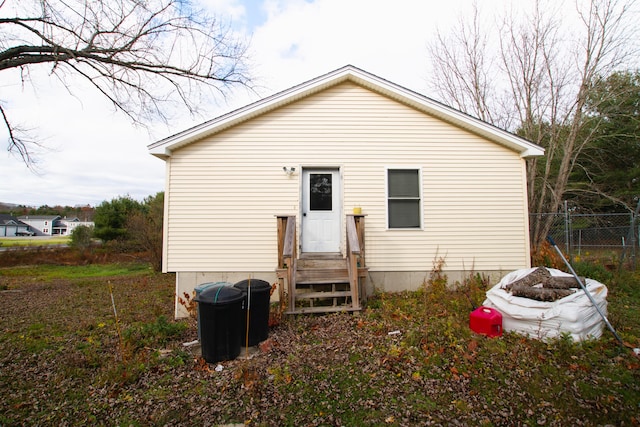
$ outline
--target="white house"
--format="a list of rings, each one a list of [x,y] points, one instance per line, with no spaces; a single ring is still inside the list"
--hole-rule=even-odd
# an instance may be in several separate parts
[[[313,311],[313,300],[346,300],[348,309],[358,309],[360,293],[367,290],[395,291],[419,288],[439,257],[445,260],[444,270],[451,280],[458,280],[473,271],[495,276],[530,265],[525,159],[543,155],[543,149],[530,142],[358,68],[347,66],[339,69],[149,145],[150,153],[166,161],[163,271],[177,273],[176,296],[191,292],[199,283],[256,278],[279,283],[288,290],[290,312]],[[345,272],[330,274],[327,259],[332,257]],[[340,287],[338,277],[347,276],[352,286]],[[326,284],[324,299],[316,291]],[[176,316],[185,314],[176,302]],[[303,286],[307,291],[295,296]]]
[[[28,215],[19,217],[21,221],[29,225],[32,230],[38,235],[42,236],[63,235],[71,234],[75,228],[81,225],[91,227],[95,226],[93,222],[81,221],[77,218],[68,219],[57,215]]]
[[[54,230],[53,234],[60,235],[70,235],[76,228],[80,226],[84,226],[92,228],[96,225],[91,221],[81,221],[78,217],[70,218],[63,217],[55,221],[54,226]]]
[[[29,225],[31,229],[38,235],[43,236],[50,236],[54,234],[54,222],[60,219],[60,215],[27,215],[25,216],[20,216],[19,219],[23,222]]]

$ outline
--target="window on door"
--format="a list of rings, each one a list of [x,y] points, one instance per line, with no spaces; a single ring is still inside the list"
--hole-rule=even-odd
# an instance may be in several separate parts
[[[310,210],[315,211],[330,211],[333,209],[332,202],[333,197],[332,192],[332,173],[311,173],[309,179],[309,194]]]
[[[421,228],[421,200],[420,169],[387,169],[387,183],[388,193],[387,197],[388,209],[388,227],[396,229],[401,228]]]

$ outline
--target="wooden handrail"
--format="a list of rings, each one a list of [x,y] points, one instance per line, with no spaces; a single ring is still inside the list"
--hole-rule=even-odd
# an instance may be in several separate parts
[[[296,220],[295,216],[289,216],[287,220],[285,236],[283,255],[287,270],[287,275],[289,302],[289,307],[295,307],[295,281],[296,259]]]
[[[295,216],[288,216],[287,220],[284,238],[283,258],[292,258],[295,254]]]
[[[351,216],[347,216],[347,247],[349,252],[353,254],[360,254],[360,246],[355,222],[354,217],[350,215]]]
[[[286,269],[287,288],[291,307],[291,300],[295,292],[295,271],[296,249],[296,216],[277,216],[278,250],[278,269]],[[279,276],[279,292],[281,308],[284,308],[284,285],[283,281],[284,277]]]
[[[365,245],[363,239],[364,235],[361,231],[360,233],[358,225],[362,225],[360,220],[364,217],[358,217],[357,221],[355,215],[347,215],[346,226],[347,236],[346,240],[347,246],[347,267],[350,281],[352,305],[354,309],[360,309],[359,282],[359,263],[364,267],[362,246]]]
[[[277,228],[278,250],[278,268],[286,268],[286,262],[285,258],[295,258],[295,236],[296,232],[295,227],[296,221],[296,217],[287,215],[288,216],[277,216]]]
[[[365,242],[364,223],[365,215],[357,214],[349,214],[347,217],[347,251],[356,254],[359,260],[359,267],[366,267],[365,256]],[[348,252],[346,256],[349,256]]]

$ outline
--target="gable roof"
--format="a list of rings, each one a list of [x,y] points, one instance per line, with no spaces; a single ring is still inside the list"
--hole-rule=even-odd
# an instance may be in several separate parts
[[[160,158],[168,158],[174,150],[205,137],[210,136],[248,120],[336,85],[349,81],[433,116],[518,152],[523,158],[541,156],[545,153],[543,148],[514,134],[452,108],[425,96],[367,72],[351,65],[343,67],[223,115],[148,145],[149,153]]]
[[[5,225],[11,225],[26,226],[28,225],[22,222],[17,218],[9,214],[0,214],[0,226]]]
[[[61,217],[58,215],[26,215],[24,216],[20,216],[19,219],[23,221],[27,221],[31,220],[38,221],[47,220],[52,221]]]

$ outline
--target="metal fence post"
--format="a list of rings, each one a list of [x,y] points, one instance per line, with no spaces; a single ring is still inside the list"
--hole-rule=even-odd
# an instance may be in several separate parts
[[[632,215],[630,223],[630,233],[629,238],[626,244],[631,246],[630,256],[631,266],[632,264],[634,271],[635,269],[635,257],[636,237],[635,239],[636,233],[636,226],[635,228],[636,216]]]
[[[571,241],[570,236],[572,236],[572,232],[570,226],[570,217],[568,209],[568,204],[566,200],[564,202],[564,216],[565,228],[565,246],[569,259],[572,259],[572,252]],[[570,233],[571,230],[571,235]]]

